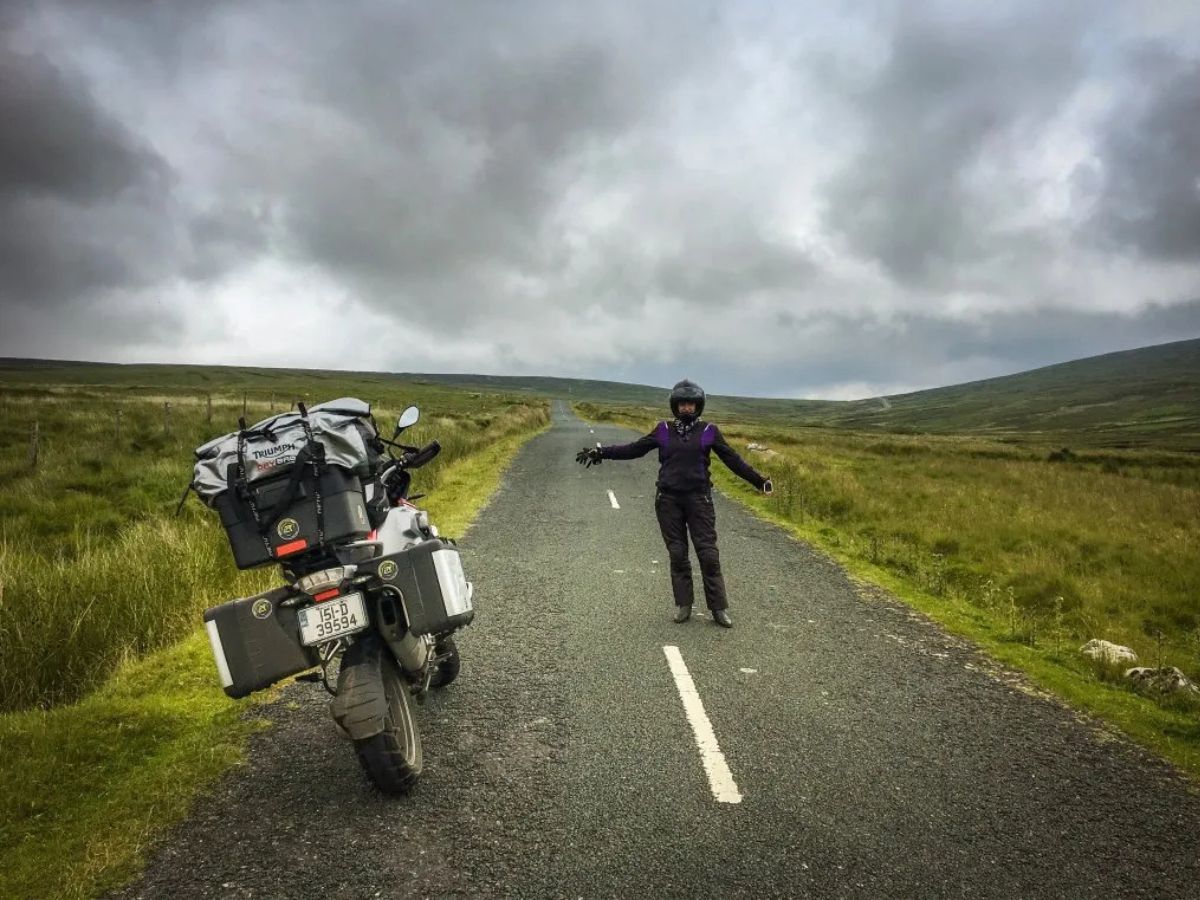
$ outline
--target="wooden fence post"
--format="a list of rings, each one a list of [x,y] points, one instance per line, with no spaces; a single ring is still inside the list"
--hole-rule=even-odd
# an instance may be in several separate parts
[[[206,419],[207,425],[211,426],[212,422],[212,397],[211,393],[207,395],[207,408]]]
[[[164,434],[170,434],[170,402],[164,402]]]
[[[275,411],[276,396],[273,392],[271,396],[270,407],[270,411],[273,412]]]
[[[243,402],[242,417],[244,418],[247,413],[247,394],[243,392]]]
[[[29,464],[31,469],[36,469],[38,464],[39,448],[39,423],[35,420],[31,427],[31,434],[29,454]]]
[[[115,412],[115,439],[119,444],[121,437],[121,430],[122,410],[119,406]]]

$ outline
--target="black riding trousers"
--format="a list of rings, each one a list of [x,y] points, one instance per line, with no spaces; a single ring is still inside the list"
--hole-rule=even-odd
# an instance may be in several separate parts
[[[669,557],[674,603],[679,606],[691,606],[693,602],[693,579],[687,543],[689,534],[699,562],[707,605],[710,610],[727,609],[727,600],[717,545],[716,518],[711,493],[669,494],[659,490],[655,502],[657,517]]]

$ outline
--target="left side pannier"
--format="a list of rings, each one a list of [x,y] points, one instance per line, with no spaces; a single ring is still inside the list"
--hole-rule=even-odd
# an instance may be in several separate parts
[[[282,604],[294,594],[289,587],[279,587],[255,596],[230,601],[204,611],[206,629],[223,688],[229,697],[240,698],[317,665],[319,660],[316,649],[300,644],[297,609]]]
[[[279,561],[321,546],[361,539],[372,529],[364,496],[364,480],[372,479],[381,447],[368,404],[360,400],[345,398],[273,417],[210,441],[197,449],[192,487],[206,504],[218,511],[238,567],[244,569]]]

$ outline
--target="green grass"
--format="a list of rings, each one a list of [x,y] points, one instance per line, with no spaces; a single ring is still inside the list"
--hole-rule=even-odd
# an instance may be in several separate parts
[[[239,574],[232,566],[222,532],[198,504],[181,520],[168,519],[161,506],[187,478],[174,461],[162,458],[162,484],[96,480],[98,501],[78,511],[78,526],[65,536],[48,531],[51,551],[33,547],[14,528],[1,557],[5,595],[5,679],[38,686],[34,694],[49,709],[26,709],[0,714],[0,749],[5,759],[0,786],[0,897],[92,897],[123,884],[137,874],[156,835],[185,816],[195,796],[241,758],[245,737],[263,725],[252,714],[262,697],[233,702],[220,691],[207,642],[197,625],[201,608],[272,583],[270,570]],[[550,422],[546,405],[518,403],[482,411],[474,403],[433,405],[426,404],[421,426],[408,434],[419,441],[436,435],[447,448],[435,463],[415,473],[415,490],[431,491],[426,507],[445,534],[461,534],[495,489],[513,452]],[[28,506],[13,502],[29,522],[36,519],[38,495],[53,507],[63,480],[87,478],[64,452],[60,463],[24,480]],[[123,512],[103,529],[89,529],[87,511],[113,507]],[[60,664],[73,674],[65,684],[54,674]],[[131,499],[122,492],[138,488],[144,496]],[[25,604],[14,617],[13,601]],[[64,443],[73,432],[60,428]]]
[[[211,654],[202,632],[176,645],[124,666],[107,684],[78,703],[45,711],[34,710],[0,715],[0,749],[6,762],[0,770],[0,848],[6,864],[0,868],[0,896],[16,898],[90,898],[120,886],[135,874],[156,834],[184,816],[195,795],[241,758],[245,737],[263,725],[250,714],[256,701],[231,702],[214,680]]]
[[[834,556],[852,572],[884,586],[959,634],[969,637],[999,660],[1029,673],[1037,683],[1113,724],[1200,777],[1200,703],[1174,698],[1155,700],[1134,694],[1116,673],[1098,669],[1076,651],[1088,638],[1103,638],[1133,647],[1145,665],[1175,665],[1200,682],[1200,468],[1194,455],[1159,451],[1080,451],[1064,455],[1049,447],[1019,446],[971,437],[882,435],[842,430],[735,424],[722,429],[752,465],[774,478],[777,493],[769,499],[758,496],[716,462],[712,471],[722,490]],[[579,406],[587,416],[645,430],[651,423],[635,412]],[[747,450],[750,441],[767,445],[768,453]]]
[[[194,629],[202,611],[235,596],[245,596],[267,589],[272,575],[268,570],[240,574],[232,565],[224,531],[200,509],[178,520],[162,517],[135,521],[111,536],[82,530],[61,557],[49,558],[24,544],[0,543],[0,581],[6,600],[0,619],[0,710],[17,710],[36,704],[45,707],[76,699],[104,680],[122,662],[167,645]]]

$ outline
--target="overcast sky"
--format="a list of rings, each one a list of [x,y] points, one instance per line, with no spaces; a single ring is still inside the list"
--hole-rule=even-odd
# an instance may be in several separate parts
[[[852,398],[965,381],[1114,350],[1200,336],[1200,4],[1188,2],[827,3],[658,0],[613,4],[546,2],[200,2],[4,0],[0,23],[0,356],[578,376],[668,385],[686,374],[714,393]]]

